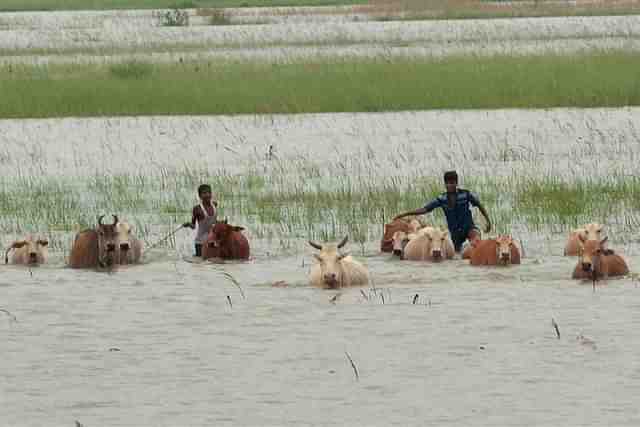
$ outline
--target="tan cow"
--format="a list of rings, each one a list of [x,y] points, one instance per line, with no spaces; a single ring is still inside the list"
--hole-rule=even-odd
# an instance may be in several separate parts
[[[77,234],[74,241],[69,259],[69,266],[72,268],[110,268],[118,264],[120,260],[119,249],[119,242],[118,217],[113,215],[114,222],[111,224],[102,224],[103,215],[98,218],[98,224],[96,228],[82,231]]]
[[[339,244],[327,244],[321,245],[309,240],[309,244],[321,252],[313,255],[319,262],[312,267],[310,274],[310,285],[330,289],[353,286],[358,286],[367,285],[369,281],[369,277],[367,269],[361,264],[349,255],[338,251],[346,244],[348,237],[346,236]]]
[[[48,241],[44,239],[33,240],[32,236],[27,238],[28,239],[13,242],[11,246],[5,251],[5,263],[8,263],[8,254],[13,248],[14,250],[11,260],[12,264],[16,264],[32,266],[36,266],[45,263],[48,257]]]
[[[136,264],[141,261],[142,253],[142,242],[132,233],[133,227],[129,224],[125,222],[118,222],[116,226],[118,246],[118,264],[122,265],[131,264]]]
[[[414,238],[410,239],[404,249],[404,259],[419,261],[429,261],[438,262],[447,259],[452,259],[455,253],[454,247],[448,231],[444,231],[438,228],[430,227],[425,227],[416,232]]]
[[[572,277],[575,279],[590,279],[592,280],[614,276],[623,276],[629,273],[628,267],[624,259],[609,249],[604,248],[607,237],[601,240],[588,240],[582,236],[580,237],[583,248],[582,253],[574,270]]]
[[[564,256],[577,256],[581,255],[583,245],[582,240],[591,240],[600,241],[602,237],[601,235],[604,227],[603,225],[596,223],[588,223],[584,227],[573,230],[570,234],[566,243],[564,251]]]
[[[474,247],[470,255],[470,264],[475,266],[486,265],[499,265],[520,264],[520,251],[518,246],[511,236],[503,235],[493,239],[479,240],[474,243]]]

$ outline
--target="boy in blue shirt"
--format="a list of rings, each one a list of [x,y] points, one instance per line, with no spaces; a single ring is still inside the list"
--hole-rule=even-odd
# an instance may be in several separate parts
[[[447,221],[448,227],[456,252],[461,252],[463,243],[467,240],[472,241],[480,238],[480,230],[475,226],[471,212],[470,206],[477,207],[485,218],[487,223],[485,232],[489,233],[491,229],[491,222],[485,208],[474,194],[467,190],[457,188],[458,182],[458,176],[456,171],[449,171],[444,174],[445,187],[447,191],[428,203],[422,208],[395,216],[394,220],[411,215],[420,215],[428,213],[439,207],[443,209]]]

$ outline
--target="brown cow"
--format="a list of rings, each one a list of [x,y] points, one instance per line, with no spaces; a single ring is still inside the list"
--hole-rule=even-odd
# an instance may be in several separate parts
[[[233,259],[248,259],[250,254],[250,249],[248,239],[240,232],[245,229],[242,227],[230,225],[226,219],[215,223],[210,227],[208,236],[203,248],[202,259],[212,258]]]
[[[572,278],[577,279],[588,279],[592,280],[614,276],[622,276],[629,273],[628,267],[624,259],[620,256],[614,253],[612,250],[606,249],[604,245],[607,240],[607,237],[601,240],[588,240],[583,236],[579,236],[583,246],[582,254],[574,270]]]
[[[405,217],[407,218],[403,218],[394,220],[390,223],[384,225],[383,236],[381,243],[381,252],[393,252],[393,235],[397,232],[416,233],[419,229],[424,227],[421,222],[414,218]]]
[[[13,242],[11,246],[5,251],[5,263],[8,263],[8,253],[13,249],[15,249],[12,256],[12,264],[18,264],[32,266],[36,266],[45,263],[48,257],[48,241],[43,239],[33,240],[30,236],[28,239]]]
[[[499,265],[520,264],[520,251],[517,245],[511,236],[499,236],[495,239],[489,239],[476,241],[470,255],[470,264],[475,266],[486,265]]]
[[[344,287],[364,285],[368,284],[369,278],[367,269],[364,266],[347,254],[342,254],[337,251],[347,243],[348,237],[346,236],[339,244],[328,244],[322,245],[309,241],[309,244],[321,252],[313,255],[319,262],[312,267],[309,279],[312,286],[331,289]]]
[[[583,244],[583,240],[591,240],[600,241],[602,237],[601,235],[604,227],[597,223],[590,223],[580,228],[576,229],[571,232],[565,245],[564,254],[566,256],[577,256],[581,255]]]
[[[454,247],[448,231],[444,231],[438,228],[426,227],[419,230],[416,234],[414,238],[410,239],[404,250],[404,259],[410,260],[439,262],[446,259],[452,259],[455,253]]]
[[[102,224],[103,215],[98,218],[98,224],[96,228],[82,231],[77,234],[74,241],[69,259],[69,266],[72,268],[110,268],[119,263],[120,256],[119,251],[119,231],[117,227],[118,221],[118,217],[113,214],[114,224]]]

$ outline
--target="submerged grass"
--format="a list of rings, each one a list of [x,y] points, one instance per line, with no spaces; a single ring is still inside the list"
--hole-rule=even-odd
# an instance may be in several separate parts
[[[0,91],[3,95],[0,111],[1,118],[169,114],[247,114],[396,111],[400,110],[630,106],[640,104],[640,55],[614,52],[588,55],[558,56],[553,55],[522,57],[501,56],[476,58],[468,57],[449,58],[437,61],[419,60],[341,60],[284,64],[246,63],[207,63],[88,65],[8,66],[0,67]]]
[[[251,236],[278,241],[282,248],[292,247],[290,242],[299,239],[334,241],[348,233],[352,242],[362,245],[380,239],[381,225],[398,213],[420,207],[443,190],[439,179],[423,176],[393,176],[372,178],[367,176],[338,174],[331,170],[310,177],[307,167],[285,161],[273,162],[267,171],[249,167],[240,175],[229,175],[224,171],[188,170],[165,171],[160,175],[101,175],[83,180],[50,177],[0,178],[0,213],[4,232],[19,234],[36,231],[60,234],[66,238],[52,238],[52,249],[66,249],[75,230],[95,225],[97,215],[115,213],[135,226],[140,237],[147,241],[153,226],[171,230],[190,218],[190,210],[194,203],[194,189],[202,182],[211,183],[220,204],[220,218],[228,217],[232,223],[247,227]],[[610,223],[613,218],[625,218],[618,226],[627,232],[638,227],[637,209],[640,190],[640,178],[621,175],[595,179],[577,179],[573,177],[536,177],[517,175],[503,178],[487,176],[465,180],[464,186],[476,192],[489,211],[497,233],[511,232],[514,227],[525,226],[532,230],[553,229],[566,230],[591,221]],[[438,210],[424,218],[428,224],[445,226],[444,215]],[[175,241],[164,239],[161,246],[172,246]]]

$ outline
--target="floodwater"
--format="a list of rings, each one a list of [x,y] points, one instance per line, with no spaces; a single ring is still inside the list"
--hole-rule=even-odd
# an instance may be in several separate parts
[[[265,425],[639,425],[640,417],[636,396],[640,393],[640,366],[635,355],[640,349],[640,291],[630,278],[592,284],[570,280],[575,260],[561,256],[564,233],[523,233],[524,264],[506,268],[472,267],[460,259],[436,265],[400,261],[378,252],[375,240],[361,248],[353,243],[346,249],[368,266],[373,281],[369,286],[336,291],[311,288],[306,281],[313,251],[303,240],[295,241],[290,250],[281,250],[276,242],[255,239],[249,229],[253,259],[244,263],[198,263],[190,257],[193,231],[179,232],[175,250],[155,249],[147,254],[143,265],[122,268],[112,274],[65,269],[64,253],[53,253],[49,265],[32,269],[0,265],[0,313],[1,359],[0,426],[73,426],[76,420],[85,426]],[[240,172],[246,163],[261,160],[271,144],[280,159],[312,158],[325,168],[367,174],[366,165],[377,164],[376,175],[440,174],[443,168],[460,167],[465,174],[547,174],[569,176],[582,169],[603,177],[615,166],[625,174],[638,174],[638,108],[584,110],[425,112],[248,117],[166,117],[0,121],[0,176],[86,177],[104,173],[159,174],[163,170],[184,165]],[[638,235],[621,236],[611,231],[610,247],[623,254],[634,272],[640,262]],[[18,236],[3,235],[3,247]],[[558,323],[561,338],[557,338],[551,319]],[[240,287],[232,283],[222,272],[233,275]],[[358,169],[358,158],[370,159]]]
[[[550,253],[528,253],[523,265],[504,268],[472,267],[460,259],[439,264],[401,262],[370,247],[362,259],[372,274],[373,286],[335,291],[315,289],[306,285],[311,249],[300,255],[273,256],[261,245],[250,262],[221,264],[186,262],[180,255],[154,252],[144,265],[124,268],[112,274],[65,269],[59,260],[30,272],[25,268],[3,267],[0,271],[1,306],[17,318],[0,312],[2,347],[0,420],[7,426],[73,425],[76,420],[86,426],[279,425],[639,425],[640,417],[636,396],[640,393],[640,367],[635,356],[640,349],[640,290],[629,278],[596,285],[570,280],[574,260],[560,256],[561,240]],[[220,275],[221,269],[235,276],[241,290]],[[558,323],[561,338],[557,338],[551,319]],[[633,268],[640,260],[636,255],[628,259]],[[347,357],[348,352],[357,370],[358,378]]]

